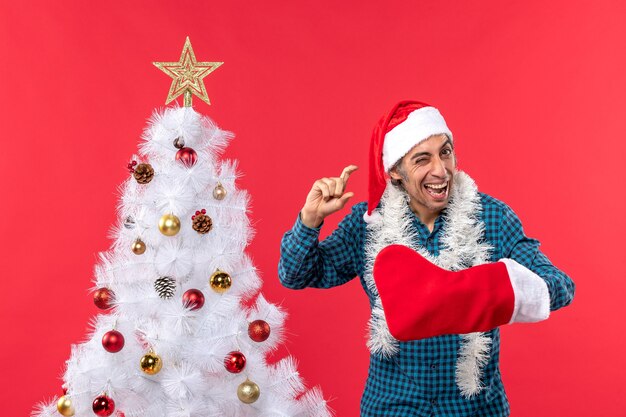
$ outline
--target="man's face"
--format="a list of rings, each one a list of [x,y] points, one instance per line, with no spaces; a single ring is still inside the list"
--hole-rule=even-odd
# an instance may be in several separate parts
[[[410,204],[413,210],[420,214],[438,214],[448,204],[451,185],[456,168],[456,160],[451,141],[445,134],[431,136],[412,148],[402,159],[399,166],[390,172],[392,178],[401,181],[404,188],[411,198]]]

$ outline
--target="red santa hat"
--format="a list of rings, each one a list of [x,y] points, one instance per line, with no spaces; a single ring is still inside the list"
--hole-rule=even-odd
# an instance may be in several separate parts
[[[440,112],[435,108],[425,103],[411,100],[398,102],[386,115],[381,118],[375,127],[372,135],[370,147],[369,176],[368,192],[369,192],[367,216],[370,216],[379,203],[386,187],[389,170],[416,145],[433,135],[446,134],[452,141],[452,134]]]

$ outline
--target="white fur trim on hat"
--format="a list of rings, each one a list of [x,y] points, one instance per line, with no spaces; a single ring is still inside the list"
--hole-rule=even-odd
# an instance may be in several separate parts
[[[440,134],[446,134],[452,141],[452,133],[448,128],[443,117],[437,109],[431,106],[427,106],[415,110],[408,115],[407,119],[395,127],[385,135],[383,146],[383,163],[385,172],[388,172],[396,162],[409,152],[414,146],[433,135]]]

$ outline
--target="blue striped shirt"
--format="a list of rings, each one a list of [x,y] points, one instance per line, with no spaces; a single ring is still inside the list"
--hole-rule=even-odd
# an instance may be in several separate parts
[[[361,416],[491,416],[509,416],[509,405],[501,380],[499,366],[500,334],[497,328],[487,333],[492,339],[490,358],[481,377],[486,388],[480,394],[469,399],[462,397],[455,383],[455,370],[460,340],[460,335],[447,335],[409,342],[400,342],[400,352],[389,359],[371,354],[368,376],[361,402]],[[367,204],[363,202],[355,205],[330,236],[319,242],[319,228],[310,228],[304,225],[298,216],[292,229],[285,233],[281,243],[281,254],[278,271],[281,284],[288,288],[301,289],[308,287],[329,288],[346,283],[358,276],[372,306],[374,299],[363,278],[365,263],[366,224],[363,219]],[[506,204],[484,193],[479,193],[482,209],[478,217],[485,224],[484,239],[493,246],[490,262],[503,258],[511,258],[533,271],[547,282],[550,298],[550,309],[554,311],[571,303],[575,289],[573,281],[564,273],[555,267],[539,249],[540,242],[525,235],[519,218]],[[440,214],[435,221],[432,233],[414,214],[413,225],[418,232],[419,244],[434,256],[439,256],[441,231],[446,217]]]

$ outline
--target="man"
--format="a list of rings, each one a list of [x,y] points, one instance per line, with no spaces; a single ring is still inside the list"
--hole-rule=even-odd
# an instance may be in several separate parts
[[[417,101],[404,101],[397,104],[375,127],[370,148],[369,202],[356,204],[331,235],[319,243],[318,237],[324,218],[344,207],[354,193],[345,191],[347,180],[358,167],[348,166],[340,177],[319,179],[315,182],[293,227],[282,239],[279,277],[284,286],[295,289],[309,287],[328,288],[343,284],[358,276],[372,308],[368,346],[371,350],[369,373],[361,403],[361,416],[509,416],[509,406],[499,372],[499,325],[520,322],[534,322],[546,319],[550,312],[570,304],[574,295],[574,284],[569,277],[555,267],[539,249],[539,241],[525,236],[519,218],[505,203],[478,191],[473,180],[457,168],[453,137],[438,109]]]

